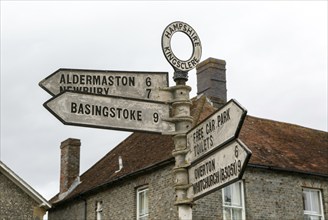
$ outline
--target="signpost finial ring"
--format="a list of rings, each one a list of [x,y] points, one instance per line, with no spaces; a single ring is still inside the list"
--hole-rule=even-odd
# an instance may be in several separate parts
[[[175,21],[168,25],[164,30],[162,36],[162,49],[166,59],[174,69],[175,73],[174,80],[181,79],[188,80],[187,72],[196,67],[200,60],[202,51],[201,43],[198,35],[194,29],[189,25],[183,22]],[[172,50],[171,43],[172,35],[177,32],[181,32],[187,35],[191,41],[193,48],[191,57],[187,60],[181,60],[176,57]]]

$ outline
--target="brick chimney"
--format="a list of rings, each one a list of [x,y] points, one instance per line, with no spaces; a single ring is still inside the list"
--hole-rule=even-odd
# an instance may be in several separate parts
[[[80,162],[80,149],[81,143],[79,139],[77,139],[69,138],[61,143],[60,150],[61,148],[61,154],[60,175],[60,194],[67,192],[70,188],[74,182],[79,176]]]
[[[227,101],[226,77],[226,61],[213,58],[208,58],[200,63],[196,66],[197,82],[197,95],[203,94],[211,100],[214,106],[214,107],[218,108],[224,105]]]

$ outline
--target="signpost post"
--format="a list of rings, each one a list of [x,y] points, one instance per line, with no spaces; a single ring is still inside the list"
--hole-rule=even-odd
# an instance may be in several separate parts
[[[188,164],[186,161],[186,155],[188,151],[186,140],[186,134],[191,128],[192,122],[192,118],[190,115],[190,108],[191,102],[189,96],[191,88],[185,84],[188,79],[188,71],[196,67],[197,64],[200,60],[202,49],[200,40],[197,34],[193,28],[187,24],[179,21],[177,21],[168,25],[165,29],[162,35],[162,50],[168,62],[170,63],[174,70],[174,76],[173,78],[176,83],[176,87],[172,87],[174,101],[172,103],[173,110],[172,121],[175,121],[176,130],[173,137],[175,148],[172,153],[175,158],[175,168],[174,166],[176,199],[175,204],[178,208],[178,219],[183,220],[188,220],[192,219],[192,198],[188,198],[188,190],[190,186],[188,178]],[[174,54],[171,47],[171,39],[175,32],[181,32],[187,35],[191,41],[193,46],[192,55],[189,60],[179,60]]]

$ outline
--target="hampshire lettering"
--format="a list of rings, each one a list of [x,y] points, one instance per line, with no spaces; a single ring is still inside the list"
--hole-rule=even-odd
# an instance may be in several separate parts
[[[167,28],[164,35],[168,38],[170,39],[172,36],[172,34],[178,31],[184,32],[184,33],[188,35],[193,42],[195,46],[200,46],[200,44],[199,39],[197,33],[193,30],[194,29],[187,24],[183,23],[173,23],[172,25]]]
[[[95,105],[79,103],[71,102],[71,107],[70,112],[74,114],[78,114],[96,116],[108,117],[110,118],[123,119],[133,121],[142,121],[142,111],[140,110],[127,109],[123,108],[111,107],[99,105]]]

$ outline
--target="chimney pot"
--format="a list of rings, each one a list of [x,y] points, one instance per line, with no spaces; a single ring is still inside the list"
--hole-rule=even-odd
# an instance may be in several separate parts
[[[196,66],[197,82],[197,95],[203,94],[209,98],[213,103],[214,107],[218,108],[224,105],[227,101],[226,77],[226,61],[213,58],[208,58],[200,63]]]

